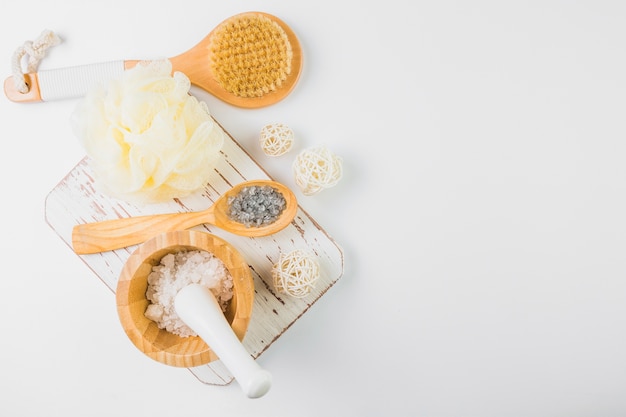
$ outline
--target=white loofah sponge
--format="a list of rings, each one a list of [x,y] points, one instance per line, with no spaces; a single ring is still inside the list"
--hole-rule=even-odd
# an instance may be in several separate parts
[[[191,84],[189,78],[181,72],[173,72],[170,60],[139,62],[135,67],[125,71],[120,78],[112,80],[105,85],[94,86],[77,105],[72,117],[72,128],[89,156],[99,190],[113,197],[142,204],[166,201],[172,198],[185,196],[202,189],[212,174],[225,139],[223,131],[211,117],[207,105],[189,94]]]

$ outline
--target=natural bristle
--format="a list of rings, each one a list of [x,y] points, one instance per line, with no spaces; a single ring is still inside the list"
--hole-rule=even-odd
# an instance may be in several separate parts
[[[216,80],[224,89],[237,96],[245,98],[260,97],[279,88],[291,72],[292,48],[286,33],[280,25],[266,16],[258,15],[237,16],[224,22],[215,29],[210,46],[211,58],[211,69]]]

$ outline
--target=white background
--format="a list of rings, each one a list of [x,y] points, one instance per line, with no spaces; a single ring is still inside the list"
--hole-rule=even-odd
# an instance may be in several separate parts
[[[619,1],[402,1],[369,2],[320,0],[313,2],[179,0],[175,2],[125,1],[3,1],[0,39],[0,69],[8,78],[13,50],[45,29],[54,30],[64,41],[49,51],[39,70],[112,60],[172,57],[192,47],[222,20],[241,11],[258,10],[276,14],[291,26],[302,42],[305,64],[299,84],[289,98],[267,109],[245,110],[222,104],[203,91],[192,91],[208,104],[214,116],[274,178],[294,187],[290,166],[297,150],[323,143],[344,158],[345,175],[337,186],[310,197],[298,193],[301,206],[342,246],[346,268],[340,281],[257,359],[275,377],[271,391],[259,400],[245,399],[236,383],[224,387],[204,386],[188,370],[168,367],[143,356],[127,339],[117,319],[114,296],[45,222],[45,197],[84,155],[68,120],[78,100],[21,105],[0,97],[0,172],[2,176],[1,254],[4,271],[0,280],[0,415],[5,416],[381,416],[545,416],[626,416],[626,140],[626,3]],[[262,125],[281,120],[296,131],[297,145],[291,153],[276,159],[264,156],[256,141]]]

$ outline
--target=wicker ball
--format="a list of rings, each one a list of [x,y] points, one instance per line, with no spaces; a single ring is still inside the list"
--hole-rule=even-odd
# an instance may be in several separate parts
[[[312,195],[317,193],[324,189],[336,185],[342,176],[342,159],[324,146],[307,148],[299,153],[293,163],[293,170],[296,183],[305,196]]]
[[[272,272],[274,287],[278,292],[290,295],[297,298],[302,298],[309,294],[314,287],[316,282],[319,278],[319,265],[317,260],[312,254],[302,250],[297,249],[285,254],[281,253],[278,262],[273,265]]]
[[[284,154],[290,150],[293,144],[294,134],[292,130],[287,125],[279,123],[275,123],[273,124],[268,124],[262,128],[259,139],[261,147],[265,154],[269,156],[279,156]]]

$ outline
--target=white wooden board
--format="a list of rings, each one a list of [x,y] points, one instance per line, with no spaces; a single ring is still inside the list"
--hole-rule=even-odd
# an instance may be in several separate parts
[[[257,357],[334,285],[343,274],[344,260],[342,248],[308,214],[299,207],[294,221],[285,229],[271,236],[257,238],[239,237],[209,225],[199,226],[195,228],[220,236],[234,245],[248,261],[255,282],[255,300],[251,320],[243,344],[253,357]],[[158,213],[194,211],[206,209],[223,193],[236,184],[247,180],[271,178],[225,130],[226,136],[222,157],[203,192],[191,197],[148,206],[138,206],[104,196],[96,190],[88,157],[81,160],[47,196],[45,209],[46,221],[71,249],[71,229],[77,224],[116,218]],[[270,270],[280,255],[295,249],[309,249],[319,258],[321,274],[314,290],[307,297],[300,299],[277,293],[273,286]],[[77,255],[111,291],[115,292],[119,275],[126,260],[136,246],[91,255]],[[206,365],[188,369],[202,382],[214,385],[226,385],[234,379],[219,360]]]

